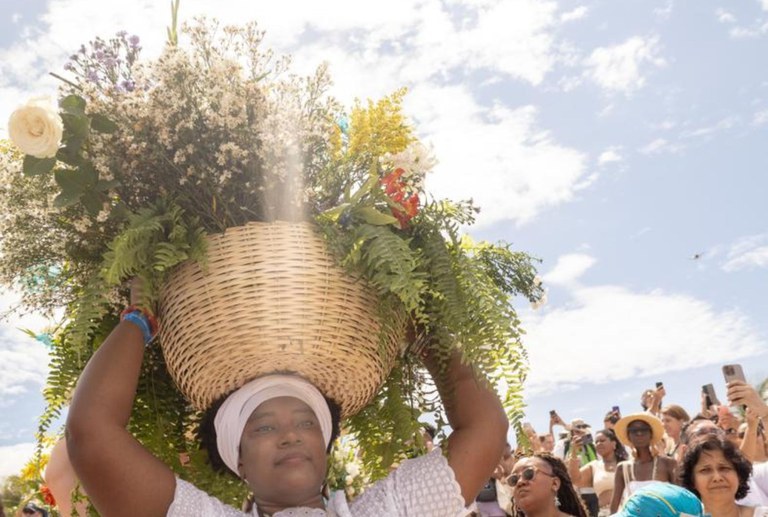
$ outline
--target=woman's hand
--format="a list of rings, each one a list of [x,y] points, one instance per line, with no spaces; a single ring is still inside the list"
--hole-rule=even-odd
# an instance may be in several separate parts
[[[756,413],[758,417],[764,418],[768,418],[768,407],[755,388],[743,381],[736,380],[727,383],[727,397],[731,405],[744,405],[751,409]]]

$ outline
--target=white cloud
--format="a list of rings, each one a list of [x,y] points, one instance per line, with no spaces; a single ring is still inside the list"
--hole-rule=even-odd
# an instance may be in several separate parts
[[[19,329],[29,329],[38,332],[50,324],[48,319],[36,314],[22,316],[14,315],[12,322],[0,320],[0,406],[7,404],[8,400],[26,392],[30,389],[40,389],[44,383],[48,372],[48,352],[44,345],[24,333]],[[18,304],[19,297],[16,293],[6,290],[0,296],[0,314],[4,314],[10,309]]]
[[[560,17],[560,21],[564,23],[566,22],[573,21],[585,18],[588,12],[588,7],[584,6],[580,6],[572,10],[564,13]]]
[[[768,0],[760,0],[761,5],[763,9],[764,10],[768,11]]]
[[[536,127],[537,109],[531,105],[512,109],[499,105],[488,108],[480,106],[466,89],[458,86],[444,87],[427,85],[415,88],[407,101],[409,110],[417,116],[419,129],[427,141],[433,143],[440,162],[436,169],[427,179],[429,189],[438,196],[459,199],[473,198],[482,208],[478,222],[486,224],[502,220],[513,220],[519,223],[527,222],[546,208],[572,199],[577,191],[586,187],[593,178],[587,176],[585,168],[586,156],[578,151],[558,145],[547,132]]]
[[[569,385],[610,382],[654,374],[686,370],[710,364],[730,362],[764,351],[767,344],[744,314],[737,309],[719,311],[706,302],[687,295],[660,291],[638,292],[616,285],[585,286],[572,282],[566,284],[569,300],[559,307],[550,305],[539,311],[526,311],[520,315],[526,333],[523,338],[528,350],[531,368],[526,388],[531,395],[550,393]],[[588,356],[573,356],[576,350],[588,351]],[[580,270],[574,265],[571,270],[577,276]]]
[[[646,80],[642,69],[647,65],[658,67],[665,65],[665,61],[660,55],[659,37],[643,37],[635,36],[616,46],[596,48],[586,60],[587,74],[594,82],[609,92],[622,92],[628,94],[643,87]]]
[[[553,269],[542,277],[545,283],[554,285],[569,286],[574,285],[581,276],[597,262],[592,256],[581,253],[576,253],[560,256]]]
[[[764,110],[757,112],[753,115],[752,124],[755,126],[760,126],[765,125],[768,121],[768,110]]]
[[[662,7],[654,8],[653,12],[658,18],[662,20],[666,20],[670,18],[673,8],[673,0],[667,0],[666,4]]]
[[[715,133],[731,129],[737,125],[740,120],[734,116],[728,116],[711,125],[702,127],[692,130],[688,130],[681,133],[681,136],[686,138],[710,136]]]
[[[619,152],[622,149],[619,147],[610,147],[600,154],[597,161],[600,166],[608,164],[609,163],[620,162],[624,159]]]
[[[681,145],[671,143],[665,139],[661,138],[657,138],[638,150],[644,154],[678,153],[683,149]]]
[[[735,23],[736,19],[734,15],[728,11],[722,8],[718,8],[715,12],[717,18],[720,23]]]
[[[22,443],[6,446],[0,446],[0,480],[12,475],[18,475],[24,466],[33,456],[36,444],[32,441],[27,443]]]
[[[768,267],[768,234],[761,234],[741,238],[731,245],[727,252],[726,262],[722,265],[722,269],[727,272],[735,272],[737,271]]]

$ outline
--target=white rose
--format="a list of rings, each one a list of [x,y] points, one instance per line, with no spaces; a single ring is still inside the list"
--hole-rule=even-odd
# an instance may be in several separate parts
[[[8,124],[8,128],[11,140],[26,154],[39,158],[51,158],[55,156],[59,148],[63,132],[63,123],[50,97],[38,97],[29,100],[26,105],[20,107],[11,114]]]

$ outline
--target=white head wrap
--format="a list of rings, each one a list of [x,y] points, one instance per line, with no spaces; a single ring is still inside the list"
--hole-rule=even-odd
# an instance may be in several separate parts
[[[320,391],[307,381],[294,375],[268,375],[251,381],[229,395],[216,414],[214,421],[217,438],[217,447],[222,460],[235,474],[240,475],[238,469],[240,440],[248,419],[255,409],[268,400],[279,397],[294,397],[306,403],[315,414],[319,422],[321,431],[327,447],[331,440],[332,422],[330,411],[326,401]]]

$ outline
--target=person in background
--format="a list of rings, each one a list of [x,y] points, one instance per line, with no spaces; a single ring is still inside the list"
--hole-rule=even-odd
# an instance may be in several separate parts
[[[645,390],[641,396],[641,406],[643,410],[657,417],[660,417],[660,412],[663,398],[666,394],[664,386],[659,383],[656,388]]]
[[[506,517],[511,510],[511,491],[504,481],[510,475],[514,462],[511,446],[507,443],[499,463],[494,471],[492,476],[480,491],[475,501],[475,505],[477,510],[474,514],[480,517]]]
[[[567,464],[576,468],[585,466],[598,458],[593,438],[590,427],[581,419],[574,419],[571,423],[571,440],[565,444],[564,452]],[[599,502],[594,487],[585,485],[577,487],[590,516],[596,517],[599,511]]]
[[[604,428],[607,429],[613,430],[616,424],[621,417],[620,411],[616,408],[617,409],[613,409],[606,414],[604,418]]]
[[[548,453],[538,453],[531,456],[520,458],[515,464],[507,481],[513,492],[513,517],[587,517],[587,512],[567,473],[565,466],[562,461]]]
[[[545,434],[547,435],[539,436],[540,446],[541,451],[544,452],[552,453],[555,447],[555,443],[554,438],[552,434]]]
[[[683,452],[683,457],[698,441],[706,439],[711,436],[716,436],[724,440],[726,439],[725,434],[721,428],[717,426],[714,422],[700,415],[696,415],[683,429],[681,436],[681,448]],[[747,507],[759,506],[768,504],[768,491],[765,490],[766,474],[763,464],[757,469],[753,467],[752,474],[748,480],[749,489],[746,495],[741,499],[737,501],[737,504]]]
[[[565,423],[555,410],[550,411],[549,434],[555,437],[554,426],[560,426],[564,428],[566,432],[564,437],[559,435],[558,435],[558,440],[555,441],[554,447],[552,453],[557,457],[564,460],[565,454],[565,448],[566,444],[570,439],[571,426]]]
[[[66,446],[66,440],[62,438],[56,443],[51,451],[50,458],[43,474],[43,477],[56,502],[56,507],[60,515],[68,517],[84,517],[88,515],[86,505],[83,501],[73,507],[71,500],[72,493],[77,485],[78,481],[69,459]]]
[[[678,486],[666,483],[652,483],[636,491],[627,501],[623,509],[613,517],[679,517],[683,516],[694,517],[704,517],[704,512],[700,500],[690,491]]]
[[[21,515],[28,517],[48,517],[48,511],[45,509],[32,502],[30,502],[25,505],[21,511]]]
[[[680,436],[683,425],[690,421],[690,417],[683,407],[678,405],[672,404],[661,409],[661,420],[668,439],[665,453],[679,462],[682,458],[676,454],[680,447]]]
[[[580,488],[592,488],[597,495],[599,508],[598,515],[603,516],[610,515],[610,505],[614,488],[616,468],[619,462],[627,460],[627,454],[625,449],[611,429],[603,429],[596,433],[594,438],[595,448],[600,458],[580,467],[575,455],[570,457],[568,463],[568,472],[575,485]]]
[[[662,441],[664,432],[663,425],[659,419],[648,413],[644,412],[624,416],[616,425],[615,432],[620,441],[632,449],[632,458],[618,464],[610,510],[613,513],[617,511],[622,501],[628,499],[637,489],[654,481],[661,481],[674,483],[676,479],[675,469],[677,464],[673,459],[663,455],[655,455],[655,446]]]
[[[729,403],[733,406],[745,406],[748,412],[751,411],[754,417],[762,420],[764,424],[768,424],[768,406],[754,387],[742,381],[732,381],[727,384],[727,396]],[[753,465],[753,473],[751,479],[756,490],[760,492],[763,497],[763,504],[768,504],[768,462],[764,462]]]
[[[768,517],[768,506],[749,506],[737,503],[737,499],[743,499],[749,491],[748,480],[751,474],[752,466],[735,445],[720,433],[715,433],[696,439],[692,442],[686,452],[680,469],[682,485],[700,498],[703,503],[705,511],[713,517]]]
[[[745,414],[745,422],[740,425],[738,435],[741,442],[740,449],[745,456],[755,465],[768,461],[768,455],[766,451],[765,432],[762,422],[752,408],[747,407]]]

